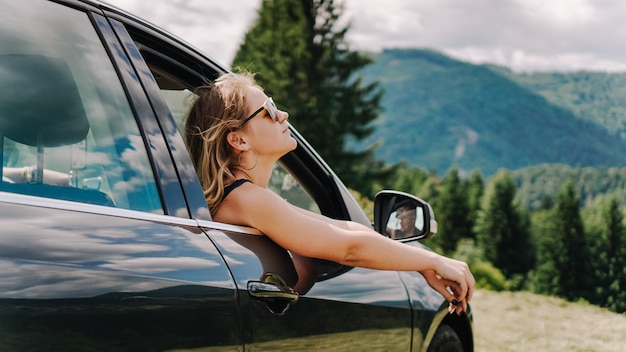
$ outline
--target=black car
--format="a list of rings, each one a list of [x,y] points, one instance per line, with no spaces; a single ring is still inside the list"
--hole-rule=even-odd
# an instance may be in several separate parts
[[[254,229],[213,222],[179,128],[194,88],[215,79],[227,69],[182,41],[156,27],[118,9],[93,1],[0,0],[0,157],[0,351],[161,351],[274,350],[473,351],[471,313],[458,316],[447,312],[448,303],[430,287],[419,273],[369,270],[319,260],[315,269],[294,267],[290,254]],[[270,187],[290,202],[331,217],[356,221],[376,228],[384,236],[397,227],[396,209],[408,203],[417,208],[416,234],[397,240],[419,247],[418,239],[437,231],[430,205],[417,198],[400,192],[383,191],[376,198],[373,225],[340,180],[293,128],[299,146],[275,168]],[[296,283],[308,278],[310,285],[294,290]]]

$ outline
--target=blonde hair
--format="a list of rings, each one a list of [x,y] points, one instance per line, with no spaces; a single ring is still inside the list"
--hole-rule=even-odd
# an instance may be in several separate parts
[[[227,141],[228,133],[241,127],[242,121],[246,118],[245,114],[247,105],[246,88],[252,86],[260,88],[255,82],[253,73],[245,72],[241,73],[225,73],[209,85],[198,87],[195,92],[197,96],[191,106],[185,124],[185,142],[191,157],[202,187],[211,214],[215,213],[223,198],[225,184],[229,181],[234,181],[233,168],[238,165],[237,156]]]

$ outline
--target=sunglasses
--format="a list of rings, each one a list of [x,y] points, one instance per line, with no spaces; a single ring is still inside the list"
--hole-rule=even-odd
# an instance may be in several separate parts
[[[276,122],[280,122],[278,116],[278,110],[272,98],[271,97],[266,100],[262,106],[243,121],[241,125],[242,126],[257,115],[264,109],[268,112],[269,116]]]

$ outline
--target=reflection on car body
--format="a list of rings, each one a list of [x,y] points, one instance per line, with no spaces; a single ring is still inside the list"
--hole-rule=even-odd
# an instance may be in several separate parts
[[[182,41],[122,11],[94,1],[71,0],[19,2],[0,0],[0,118],[0,321],[0,351],[58,351],[257,350],[403,350],[426,351],[441,325],[453,328],[453,350],[472,351],[471,313],[459,316],[447,314],[447,302],[429,287],[420,273],[368,270],[293,255],[254,229],[213,222],[178,127],[193,88],[216,78],[227,70]],[[299,147],[281,160],[270,181],[270,188],[295,205],[335,218],[373,225],[338,178],[297,131],[291,129]],[[422,220],[416,222],[419,233],[401,240],[411,246],[422,246],[415,240],[437,232],[431,207],[419,198],[398,192],[382,192],[376,199],[374,226],[384,236],[401,202],[411,201]]]

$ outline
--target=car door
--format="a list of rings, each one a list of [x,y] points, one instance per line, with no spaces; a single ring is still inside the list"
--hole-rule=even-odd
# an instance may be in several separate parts
[[[0,127],[0,339],[0,351],[82,351],[243,350],[241,322],[237,307],[237,289],[221,254],[191,216],[180,180],[186,173],[179,170],[130,61],[107,21],[95,7],[74,2],[68,7],[56,2],[40,1],[19,2],[0,0]],[[194,209],[195,219],[203,211]]]
[[[206,219],[199,219],[199,225],[216,244],[226,261],[238,288],[246,350],[353,350],[361,348],[384,350],[407,350],[411,348],[412,326],[412,312],[407,292],[398,273],[345,267],[335,263],[307,259],[299,260],[254,229],[217,223]],[[142,56],[130,55],[133,63],[141,72],[152,72],[140,77],[150,96],[153,106],[166,105],[167,109],[156,113],[165,121],[174,117],[179,125],[195,87],[216,78],[224,69],[185,44],[153,28],[146,28],[115,11],[109,14],[118,35],[123,40],[128,51],[139,52]],[[369,225],[368,220],[333,174],[309,147],[302,137],[298,136],[298,149],[283,159],[271,182],[277,192],[298,205],[336,218],[353,219]],[[134,44],[124,40],[129,34]],[[300,290],[296,300],[292,290]],[[201,207],[190,203],[192,209]],[[299,232],[294,229],[294,237]]]

